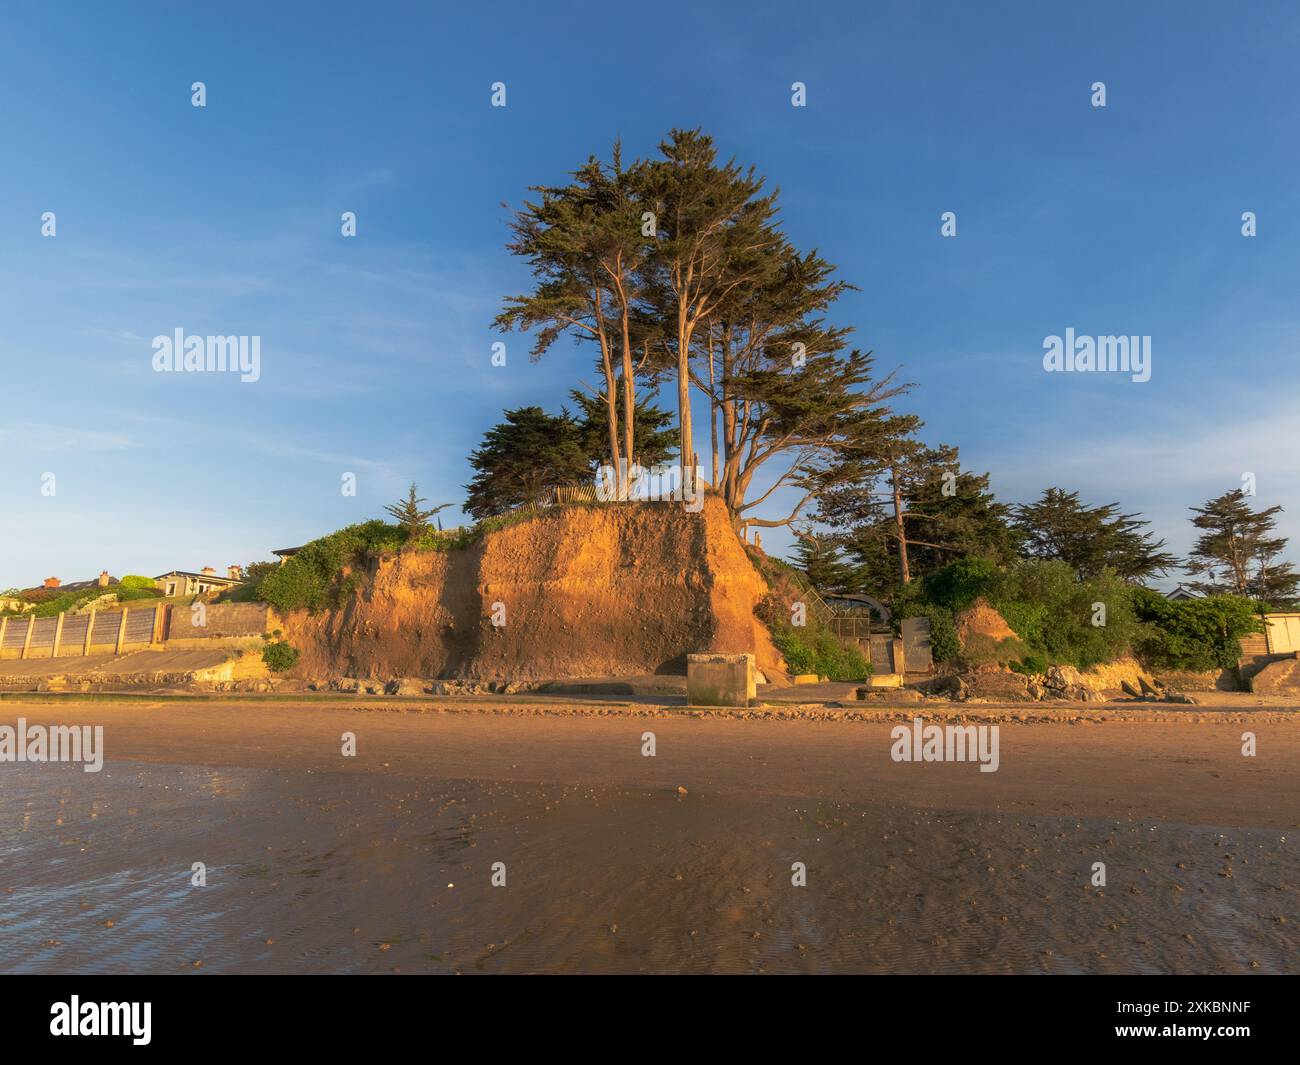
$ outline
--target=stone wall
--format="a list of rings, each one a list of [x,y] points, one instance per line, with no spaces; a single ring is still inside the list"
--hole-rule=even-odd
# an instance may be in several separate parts
[[[172,607],[166,639],[170,641],[261,636],[275,627],[273,612],[267,603],[243,603],[194,604],[203,607],[202,612],[190,606],[180,605]]]

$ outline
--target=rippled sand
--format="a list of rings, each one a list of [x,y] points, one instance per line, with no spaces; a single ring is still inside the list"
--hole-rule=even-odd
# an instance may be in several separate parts
[[[1293,972],[1300,971],[1300,861],[1293,826],[1300,814],[1300,727],[1274,726],[1257,761],[1241,759],[1231,727],[1022,725],[1003,729],[1001,771],[981,776],[970,766],[902,766],[889,762],[887,728],[843,723],[527,719],[475,715],[351,713],[345,710],[155,710],[93,708],[48,719],[104,722],[108,761],[99,775],[71,766],[0,765],[0,970],[24,972]],[[336,739],[345,728],[358,734],[359,758],[341,760]],[[640,736],[655,731],[658,756],[640,756]],[[807,887],[791,886],[792,862],[807,865]],[[1091,887],[1092,864],[1106,863],[1107,887]],[[207,887],[191,886],[192,863],[206,863]],[[505,863],[505,887],[491,886],[494,862]]]

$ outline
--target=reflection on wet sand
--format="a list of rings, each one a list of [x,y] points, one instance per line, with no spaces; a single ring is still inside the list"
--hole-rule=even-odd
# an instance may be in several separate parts
[[[70,766],[10,766],[0,783],[0,969],[12,972],[1043,972],[1282,972],[1300,969],[1296,903],[1300,864],[1287,830],[912,807],[900,804],[769,795],[472,779],[440,780],[370,773],[111,762],[93,779]],[[1106,863],[1107,887],[1090,886],[1092,865]],[[806,863],[807,887],[791,886],[793,862]],[[207,887],[191,885],[194,862],[205,863]],[[504,863],[505,887],[491,886],[493,862]]]

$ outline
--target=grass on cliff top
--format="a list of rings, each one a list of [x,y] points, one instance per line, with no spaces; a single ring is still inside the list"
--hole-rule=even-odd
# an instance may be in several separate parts
[[[490,533],[553,513],[522,510],[505,515],[484,519],[471,526],[448,530],[427,530],[413,540],[402,527],[378,520],[351,525],[306,544],[282,565],[277,567],[246,593],[245,598],[265,601],[281,612],[304,609],[314,612],[339,606],[362,579],[362,567],[368,562],[404,551],[454,551],[468,549]]]

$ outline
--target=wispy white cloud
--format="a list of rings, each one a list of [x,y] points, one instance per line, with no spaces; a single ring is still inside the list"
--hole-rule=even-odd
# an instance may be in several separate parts
[[[0,428],[0,439],[4,439],[21,448],[39,452],[82,451],[103,452],[137,447],[139,442],[118,432],[107,432],[71,426],[32,422],[19,422]]]
[[[978,462],[992,471],[994,484],[1001,496],[1018,501],[1035,497],[1049,485],[1077,491],[1092,504],[1118,501],[1126,510],[1137,511],[1153,521],[1156,532],[1178,550],[1186,550],[1194,537],[1187,508],[1242,485],[1243,474],[1255,474],[1257,507],[1282,505],[1278,529],[1293,540],[1292,555],[1300,555],[1300,468],[1294,460],[1300,435],[1300,388],[1279,381],[1269,400],[1249,402],[1244,395],[1224,390],[1193,405],[1150,411],[1147,417],[1052,425],[1046,422],[1035,426],[1033,449],[1025,449],[1022,436],[1015,445],[978,448]]]

